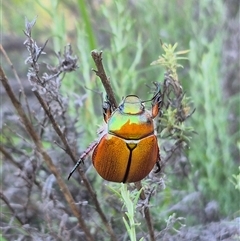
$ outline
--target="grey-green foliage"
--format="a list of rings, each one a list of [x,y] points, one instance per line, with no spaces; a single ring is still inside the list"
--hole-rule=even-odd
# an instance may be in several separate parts
[[[209,199],[214,199],[218,201],[220,205],[220,211],[223,213],[231,213],[238,208],[237,194],[233,187],[229,181],[229,177],[234,173],[236,169],[235,165],[236,161],[231,153],[231,147],[236,144],[232,136],[229,135],[230,127],[231,123],[229,121],[230,110],[229,106],[230,100],[224,99],[223,80],[221,74],[222,69],[221,62],[223,47],[223,41],[225,36],[224,25],[224,17],[226,14],[223,3],[218,0],[217,7],[209,6],[208,0],[200,3],[199,18],[198,23],[193,23],[194,33],[190,42],[190,47],[191,51],[189,57],[190,68],[189,73],[191,79],[189,85],[189,90],[196,109],[196,113],[192,119],[192,123],[195,130],[198,133],[191,144],[191,149],[189,152],[189,159],[193,166],[192,175],[198,179],[198,187],[205,195]],[[212,9],[210,21],[206,20],[210,14]]]

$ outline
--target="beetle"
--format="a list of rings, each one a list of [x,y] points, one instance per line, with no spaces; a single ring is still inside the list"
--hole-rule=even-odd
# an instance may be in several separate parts
[[[82,155],[68,176],[68,180],[73,173],[90,152],[93,150],[92,157],[92,161],[93,165],[100,176],[107,181],[128,183],[140,181],[148,175],[156,163],[157,167],[157,172],[160,171],[160,155],[157,137],[155,132],[154,123],[154,118],[159,114],[162,101],[160,91],[157,92],[152,99],[152,110],[150,111],[145,109],[144,102],[136,95],[129,95],[124,98],[118,107],[114,110],[109,100],[105,101],[103,105],[103,114],[105,122],[105,127],[99,134],[99,140],[92,143]]]

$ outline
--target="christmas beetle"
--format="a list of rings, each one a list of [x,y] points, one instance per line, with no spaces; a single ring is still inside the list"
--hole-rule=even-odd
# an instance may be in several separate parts
[[[99,134],[99,140],[91,144],[82,155],[68,176],[68,180],[82,161],[83,162],[87,155],[93,150],[92,159],[93,165],[101,177],[106,180],[116,182],[136,182],[141,180],[147,176],[156,164],[158,169],[156,172],[160,171],[160,156],[157,137],[155,131],[153,119],[158,115],[162,98],[159,89],[152,99],[152,110],[150,111],[146,110],[143,102],[137,95],[129,95],[125,97],[117,108],[112,112],[113,107],[109,101],[105,101],[103,107],[103,112],[105,123],[106,121],[105,127]]]

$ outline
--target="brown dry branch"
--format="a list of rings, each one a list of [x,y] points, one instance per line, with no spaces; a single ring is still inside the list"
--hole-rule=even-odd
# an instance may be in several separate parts
[[[177,151],[178,150],[182,148],[182,146],[183,142],[181,141],[177,141],[177,142],[173,144],[169,150],[168,150],[164,148],[166,153],[167,153],[167,154],[162,162],[162,168],[166,168],[164,167],[166,166],[168,162]]]
[[[0,53],[1,51],[4,56],[6,60],[12,69],[13,72],[16,79],[18,83],[21,88],[20,90],[22,94],[23,92],[23,96],[27,107],[28,113],[31,119],[30,110],[30,108],[28,102],[27,97],[24,90],[23,86],[19,77],[16,70],[13,65],[13,64],[9,58],[6,52],[1,44],[0,45]]]
[[[93,241],[94,239],[90,232],[88,227],[86,225],[82,215],[75,202],[67,186],[63,180],[57,168],[53,163],[52,159],[51,158],[44,149],[41,141],[38,135],[34,129],[32,125],[24,111],[21,104],[17,99],[10,86],[2,68],[0,66],[0,80],[5,88],[6,92],[9,97],[19,116],[27,132],[31,138],[35,145],[37,151],[39,152],[43,159],[46,163],[48,167],[54,175],[55,176],[59,186],[75,217],[76,216],[77,217],[79,225],[82,229],[86,236],[86,240]]]
[[[24,168],[23,167],[20,163],[18,163],[6,149],[1,145],[0,146],[0,151],[13,165],[20,169]]]
[[[13,165],[22,171],[24,168],[24,166],[22,165],[14,159],[14,158],[1,144],[0,147],[0,152],[4,155],[6,159],[10,161]],[[34,178],[31,179],[34,180],[34,184],[38,187],[39,190],[41,190],[41,184]],[[25,180],[27,184],[31,186],[32,185],[30,181],[29,180],[29,179],[23,177],[24,181]]]
[[[5,157],[5,158],[9,160],[10,162],[11,163],[19,169],[22,170],[24,169],[24,166],[22,165],[14,159],[14,158],[1,144],[0,147],[0,151]],[[41,185],[34,177],[33,179],[34,183],[38,188],[40,190],[42,189]],[[25,178],[24,180],[29,184],[31,184],[28,179]]]
[[[152,224],[152,222],[150,212],[148,205],[150,200],[149,200],[145,194],[143,189],[142,186],[141,182],[137,182],[136,181],[135,186],[137,190],[141,190],[140,196],[141,200],[145,201],[146,200],[147,200],[147,204],[145,204],[143,208],[144,216],[144,217],[146,221],[149,233],[150,239],[151,241],[155,241],[154,228]]]
[[[107,94],[108,98],[110,102],[113,106],[114,109],[118,107],[117,102],[115,98],[114,93],[111,86],[109,79],[106,75],[102,62],[102,51],[98,52],[95,50],[94,49],[91,53],[93,59],[97,68],[97,70],[93,70],[96,74],[101,80]]]
[[[2,191],[0,191],[0,199],[2,199],[6,204],[11,212],[12,212],[13,216],[13,218],[14,216],[20,225],[24,225],[24,223],[21,219],[17,214],[14,209],[11,205],[9,201],[5,195],[4,195]]]

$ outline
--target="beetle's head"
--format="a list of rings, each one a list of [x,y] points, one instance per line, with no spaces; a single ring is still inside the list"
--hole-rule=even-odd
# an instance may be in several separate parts
[[[126,114],[130,114],[134,115],[135,114],[139,114],[143,112],[144,110],[144,105],[141,100],[140,100],[138,96],[134,95],[129,95],[125,97],[122,102],[119,106],[120,113],[121,112]]]

